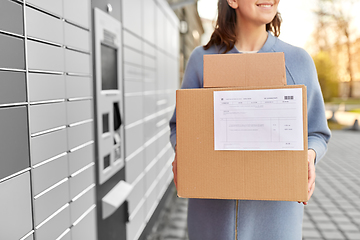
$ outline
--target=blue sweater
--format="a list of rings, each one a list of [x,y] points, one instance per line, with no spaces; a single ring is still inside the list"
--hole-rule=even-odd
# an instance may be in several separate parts
[[[326,121],[324,104],[322,95],[317,76],[317,72],[312,59],[306,51],[300,48],[288,44],[275,37],[270,33],[268,33],[268,38],[264,45],[259,52],[284,52],[285,60],[287,84],[292,85],[304,84],[307,88],[308,132],[308,148],[313,149],[316,153],[316,163],[323,157],[326,151],[328,142],[331,134]],[[216,46],[212,46],[209,50],[204,50],[201,45],[194,50],[189,59],[185,72],[181,89],[196,88],[203,88],[203,55],[208,54],[216,54],[221,53],[224,49],[220,49]],[[176,144],[176,112],[175,110],[170,122],[170,127],[171,129],[170,140],[174,148]],[[235,47],[229,52],[230,54],[239,53],[239,52]]]

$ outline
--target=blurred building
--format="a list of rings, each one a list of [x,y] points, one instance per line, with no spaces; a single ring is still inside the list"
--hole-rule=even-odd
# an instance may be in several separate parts
[[[142,0],[26,0],[2,0],[0,10],[0,191],[0,240],[44,240],[141,239],[145,239],[171,187],[173,151],[169,142],[169,132],[168,121],[175,107],[175,91],[179,85],[179,69],[186,61],[194,47],[200,44],[200,37],[203,31],[196,9],[196,3],[186,1]],[[179,34],[180,21],[187,21],[187,30]]]
[[[340,97],[347,97],[349,94],[349,86],[350,76],[348,66],[349,59],[347,51],[347,44],[337,44],[329,51],[336,66],[336,69],[340,83],[339,84],[339,93]],[[353,75],[353,80],[352,78],[353,83],[352,96],[358,98],[360,97],[360,38],[359,38],[352,42],[350,51],[352,58],[351,70]]]
[[[173,10],[180,21],[180,36],[179,40],[180,44],[180,76],[181,82],[183,76],[184,70],[193,49],[201,44],[201,37],[204,32],[201,20],[198,14],[197,7],[197,0],[167,0]]]

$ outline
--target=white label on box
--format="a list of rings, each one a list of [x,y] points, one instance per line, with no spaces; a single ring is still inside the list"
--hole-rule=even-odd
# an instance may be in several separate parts
[[[302,88],[286,88],[282,89],[254,90],[222,91],[214,91],[214,138],[215,150],[304,150],[303,133],[303,115]]]

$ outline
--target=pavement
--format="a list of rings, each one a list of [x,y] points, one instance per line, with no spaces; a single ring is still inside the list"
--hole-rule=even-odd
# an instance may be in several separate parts
[[[305,209],[303,224],[303,240],[360,240],[360,131],[353,131],[340,130],[338,131],[332,131],[333,135],[329,144],[328,151],[325,157],[317,164],[316,171],[317,175],[315,192]],[[187,233],[187,199],[184,199],[176,197],[176,191],[174,188],[159,217],[147,239],[148,240],[188,240]]]

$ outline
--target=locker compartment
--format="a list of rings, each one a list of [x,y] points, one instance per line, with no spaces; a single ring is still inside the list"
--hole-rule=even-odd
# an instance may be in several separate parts
[[[10,108],[0,108],[0,133],[1,131],[0,140],[1,164],[0,171],[0,179],[1,179],[20,171],[30,166],[29,159],[29,145],[28,130],[27,123],[28,125],[27,112],[26,107],[14,107]]]
[[[34,41],[29,40],[27,41],[28,49],[28,62],[30,70],[40,70],[49,71],[64,72],[64,49],[61,47],[54,46]]]
[[[142,18],[143,34],[143,38],[152,43],[155,44],[155,9],[156,5],[154,1],[152,0],[142,1],[143,20]]]
[[[71,232],[72,240],[82,240],[86,239],[87,240],[95,240],[97,239],[96,230],[97,229],[96,222],[96,208],[94,208],[76,225],[72,228]]]
[[[143,117],[143,112],[142,114],[143,106],[143,96],[127,96],[129,97],[125,97],[125,121],[126,125],[133,123],[142,119]]]
[[[95,183],[94,168],[94,166],[92,166],[87,169],[81,172],[75,176],[70,178],[70,195],[71,199],[72,199],[88,187],[92,184]]]
[[[157,141],[155,141],[150,144],[150,145],[146,147],[144,151],[145,161],[145,169],[151,161],[155,158],[158,153],[157,148]]]
[[[4,182],[0,183],[0,190],[1,194],[0,203],[0,211],[2,215],[0,219],[0,225],[1,239],[19,239],[24,236],[32,230],[32,218],[30,186],[30,174],[31,173],[27,172],[21,175],[10,179]]]
[[[66,82],[66,97],[69,98],[77,98],[92,97],[92,82],[90,78],[89,77],[69,76],[65,76]]]
[[[157,96],[154,94],[149,94],[151,95],[146,95],[143,97],[144,109],[144,117],[150,116],[151,115],[157,112],[158,107],[157,106]]]
[[[157,168],[157,161],[159,160],[155,160],[155,162],[152,161],[155,159],[151,160],[151,166],[147,166],[150,168],[145,169],[148,171],[145,174],[145,188],[147,192],[156,179],[159,173],[160,173]]]
[[[133,189],[128,197],[129,205],[129,214],[132,215],[134,211],[137,207],[140,202],[141,204],[141,201],[145,194],[144,183],[144,177],[138,182],[137,182]]]
[[[27,36],[36,38],[56,43],[61,44],[63,43],[63,22],[62,20],[49,15],[29,7],[26,7],[26,18]]]
[[[33,169],[32,173],[33,183],[34,196],[35,196],[50,187],[69,176],[68,171],[68,162],[67,155],[65,155],[50,162]]]
[[[72,47],[88,52],[90,52],[90,36],[89,32],[85,30],[68,23],[64,22],[64,36],[65,34],[64,42],[66,46]]]
[[[74,148],[90,141],[93,140],[93,122],[88,122],[90,123],[87,123],[68,128],[68,147],[69,149],[73,149]]]
[[[148,56],[144,55],[144,66],[150,68],[154,69],[156,68],[156,64],[155,59]]]
[[[25,73],[18,72],[14,72],[0,71],[0,86],[1,84],[0,93],[0,104],[14,103],[19,102],[25,102],[26,100],[26,86]]]
[[[142,10],[141,12],[142,6],[142,1],[140,0],[124,0],[123,3],[123,24],[125,29],[129,30],[139,36],[141,36],[141,30],[142,20],[141,22],[142,16]]]
[[[133,183],[136,178],[143,172],[144,168],[143,154],[141,153],[139,153],[128,161],[126,163],[126,169],[125,167],[126,175],[126,181],[130,183]]]
[[[70,227],[71,223],[70,222],[70,211],[69,206],[68,206],[38,229],[36,231],[36,240],[44,240],[55,239],[59,237],[66,229]]]
[[[126,150],[126,152],[125,150],[127,156],[131,155],[131,154],[143,145],[143,126],[142,124],[133,127],[129,129],[125,129],[125,138],[126,146],[125,144]]]
[[[139,231],[142,231],[141,226],[145,221],[145,204],[143,204],[137,213],[134,217],[127,225],[126,234],[127,232],[127,239],[134,240],[135,238],[140,236],[136,234],[140,234]]]
[[[29,81],[29,98],[31,102],[38,101],[61,99],[65,98],[65,76],[61,75],[39,74],[29,73],[28,77]]]
[[[90,75],[90,55],[66,49],[65,52],[65,68],[67,73],[77,73],[81,74]]]
[[[162,10],[159,6],[157,6],[155,16],[156,14],[156,36],[155,38],[156,42],[156,46],[161,49],[165,50],[165,36],[166,34],[165,29],[165,25],[166,19],[164,14]]]
[[[69,168],[70,174],[71,174],[75,172],[89,164],[89,163],[94,162],[94,144],[91,144],[87,146],[77,150],[74,152],[69,153],[68,157],[69,161]]]
[[[157,127],[156,128],[157,119],[156,117],[152,119],[145,122],[144,125],[144,142],[148,141],[149,140],[156,135],[157,131],[156,133]]]
[[[72,22],[88,29],[89,29],[90,21],[90,1],[88,0],[79,0],[75,1],[71,0],[63,0],[64,14],[64,18]]]
[[[0,16],[0,30],[1,30],[14,33],[21,35],[23,35],[23,9],[22,5],[19,4],[12,1],[1,1]]]
[[[67,151],[67,134],[66,129],[62,129],[64,130],[61,130],[34,137],[31,138],[31,154],[32,158],[31,160],[33,165],[37,164],[52,157],[56,156]]]
[[[85,101],[79,101],[67,102],[67,119],[68,117],[67,123],[70,124],[71,124],[82,121],[92,119],[92,101],[88,100],[83,100]]]
[[[0,68],[26,69],[25,68],[25,64],[24,45],[24,40],[19,38],[6,35],[0,33],[0,50],[1,54],[0,59]]]
[[[133,80],[137,80],[142,81],[143,77],[143,70],[141,67],[137,67],[132,65],[126,64],[124,64],[124,77],[126,82],[126,80],[130,81]],[[141,88],[140,88],[135,91],[137,92],[141,91]],[[125,87],[126,92],[128,92],[128,91]]]
[[[158,194],[158,190],[156,185],[148,194],[149,194],[146,200],[145,205],[145,215],[147,219],[148,220],[151,216],[156,208],[156,206],[154,209],[154,204],[156,204]]]
[[[142,91],[142,87],[143,83],[139,81],[133,80],[126,80],[125,78],[124,85],[125,91],[126,93],[124,94],[131,93],[137,93]]]
[[[30,125],[31,133],[35,133],[47,130],[66,125],[66,107],[64,102],[56,103],[37,105],[30,106]]]
[[[124,62],[126,63],[130,63],[135,64],[140,66],[144,65],[142,63],[142,54],[138,52],[133,50],[126,47],[123,48],[124,52]]]
[[[73,223],[88,209],[93,205],[95,204],[95,187],[94,187],[91,189],[83,195],[78,199],[70,204],[71,216],[71,222]]]
[[[136,49],[140,51],[142,48],[142,42],[140,38],[135,36],[127,31],[124,31],[123,34],[124,45],[125,45],[132,48]]]
[[[151,56],[155,57],[156,55],[156,50],[153,46],[153,45],[148,44],[147,42],[143,42],[144,52],[145,53]]]
[[[55,0],[51,1],[47,0],[26,0],[26,3],[30,3],[30,4],[35,6],[45,11],[59,16],[63,16],[63,13],[62,0]]]
[[[34,200],[34,210],[35,226],[39,224],[63,206],[70,201],[69,190],[69,182],[67,181],[60,185],[45,194]]]

